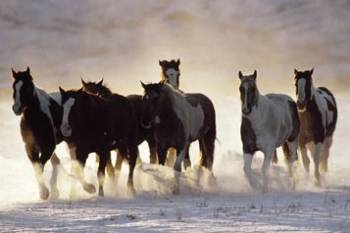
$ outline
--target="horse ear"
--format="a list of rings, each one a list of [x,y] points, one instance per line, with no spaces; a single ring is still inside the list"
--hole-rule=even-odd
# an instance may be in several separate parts
[[[62,95],[63,95],[67,92],[60,86],[59,85],[59,90],[61,94]]]
[[[239,71],[238,74],[240,80],[242,80],[243,79],[243,75],[241,71]]]
[[[104,79],[103,77],[97,84],[97,85],[102,86]]]
[[[26,71],[29,75],[30,73],[30,69],[28,65]]]
[[[258,71],[254,70],[253,77],[254,80],[256,80],[257,76],[257,72]]]
[[[86,82],[84,81],[82,77],[81,78],[81,82],[83,86],[86,86]]]
[[[141,81],[140,82],[141,84],[144,89],[146,89],[147,85],[145,84]]]
[[[11,68],[12,71],[12,75],[15,80],[17,74],[13,68]]]
[[[163,65],[163,61],[159,60],[159,65],[162,66]]]
[[[180,58],[178,58],[176,62],[177,66],[179,66],[181,62],[180,63]]]
[[[310,75],[312,75],[314,70],[314,66],[310,71]]]
[[[297,75],[298,71],[297,69],[294,69],[294,74]]]

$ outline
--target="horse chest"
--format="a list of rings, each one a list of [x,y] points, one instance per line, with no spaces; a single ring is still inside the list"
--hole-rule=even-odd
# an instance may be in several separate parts
[[[325,127],[322,121],[322,114],[319,108],[313,100],[307,107],[307,111],[303,112],[299,112],[300,124],[300,141],[303,145],[311,141],[313,141],[316,143],[321,142],[324,140],[325,132]]]

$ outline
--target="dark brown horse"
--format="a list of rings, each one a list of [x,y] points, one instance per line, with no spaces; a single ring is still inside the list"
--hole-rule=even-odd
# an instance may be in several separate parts
[[[137,143],[139,146],[142,142],[147,141],[149,147],[150,157],[150,163],[153,164],[157,162],[157,156],[156,151],[155,140],[153,134],[153,130],[150,128],[145,128],[141,126],[141,121],[143,117],[144,107],[141,95],[129,95],[127,97],[133,107],[134,111],[136,114],[137,121],[139,124],[137,139]],[[109,98],[114,95],[111,90],[103,83],[103,79],[98,82],[85,82],[82,78],[81,83],[82,81],[83,90],[89,93],[97,95],[103,98]],[[122,162],[122,158],[119,152],[117,150],[117,162],[115,168],[119,174],[121,168]],[[107,171],[109,175],[114,176],[114,172],[112,164],[110,157],[107,162]]]
[[[60,88],[62,98],[63,114],[62,124],[60,128],[65,141],[68,143],[70,150],[72,159],[76,160],[80,166],[76,166],[74,171],[76,175],[86,191],[91,192],[95,191],[95,187],[85,181],[83,170],[88,154],[94,152],[99,155],[99,165],[97,174],[99,182],[99,195],[104,196],[103,188],[105,169],[108,158],[110,158],[110,150],[114,150],[117,148],[123,158],[129,160],[129,169],[128,186],[132,192],[134,192],[133,179],[133,174],[138,154],[137,141],[136,141],[138,126],[137,120],[132,106],[127,98],[120,95],[114,94],[108,98],[101,98],[95,95],[91,95],[81,89],[76,91],[72,90],[66,91]]]

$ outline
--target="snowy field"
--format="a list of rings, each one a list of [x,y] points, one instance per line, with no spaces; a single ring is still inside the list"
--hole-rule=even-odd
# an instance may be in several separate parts
[[[78,0],[74,1],[5,0],[0,3],[0,232],[68,231],[73,232],[317,232],[350,232],[350,166],[348,137],[350,129],[350,96],[347,92],[350,88],[350,27],[349,1],[343,0],[329,1],[268,0],[260,1],[249,0],[221,1],[199,0],[193,1],[181,0],[167,1],[155,0],[139,1]],[[19,130],[19,119],[12,112],[10,68],[23,69],[30,64],[36,85],[46,90],[53,91],[61,84],[64,88],[79,87],[81,76],[88,80],[96,80],[103,76],[113,90],[122,94],[142,93],[138,80],[158,81],[160,70],[157,59],[168,59],[181,57],[181,87],[188,92],[203,92],[213,99],[217,113],[217,128],[219,141],[216,145],[214,165],[215,185],[209,181],[209,173],[194,166],[181,175],[180,195],[172,195],[173,172],[171,168],[148,164],[146,144],[141,145],[140,151],[143,162],[135,170],[136,196],[129,196],[126,191],[127,166],[123,166],[122,174],[118,185],[106,180],[106,198],[86,194],[70,174],[70,160],[64,142],[58,146],[57,153],[62,162],[58,178],[58,186],[61,193],[59,200],[40,201],[33,170],[25,154]],[[317,85],[325,85],[334,91],[338,103],[339,117],[329,163],[329,172],[323,179],[325,187],[319,188],[314,187],[313,175],[307,176],[300,165],[297,174],[298,181],[295,192],[289,190],[282,153],[278,150],[280,163],[271,167],[271,191],[265,194],[251,190],[244,176],[240,136],[240,105],[238,93],[238,69],[247,72],[258,69],[258,84],[262,93],[273,91],[295,95],[292,80],[293,68],[308,69],[315,65],[315,81]],[[91,154],[85,172],[88,180],[97,185],[95,155]],[[262,155],[258,153],[254,160],[254,174],[259,177]],[[194,144],[190,151],[192,161],[197,161],[198,145]],[[45,168],[45,180],[49,183],[51,168],[49,162]],[[70,191],[72,185],[74,190],[74,196]]]

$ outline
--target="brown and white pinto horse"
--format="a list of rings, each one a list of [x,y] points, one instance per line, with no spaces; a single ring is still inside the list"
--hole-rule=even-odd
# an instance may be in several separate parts
[[[323,172],[327,172],[328,168],[328,159],[333,136],[336,127],[338,111],[335,99],[332,93],[327,88],[323,87],[316,88],[313,84],[312,73],[313,75],[313,69],[309,70],[303,71],[294,70],[297,100],[297,104],[301,125],[300,140],[299,145],[305,170],[309,172],[310,161],[307,154],[307,148],[310,151],[315,165],[315,170],[314,172],[316,180],[316,185],[321,185],[320,174],[320,170]]]
[[[14,103],[12,108],[14,113],[18,116],[22,115],[20,124],[22,137],[25,147],[27,155],[33,166],[37,181],[39,186],[40,198],[43,199],[48,199],[49,195],[53,199],[58,197],[59,193],[57,187],[57,178],[58,168],[60,161],[54,152],[57,144],[59,144],[62,140],[62,136],[59,130],[62,118],[62,108],[59,93],[47,93],[34,85],[32,76],[28,66],[26,71],[20,72],[12,71],[14,81],[13,86],[13,97]],[[44,182],[43,174],[44,166],[50,158],[53,169],[50,184],[50,192]]]

